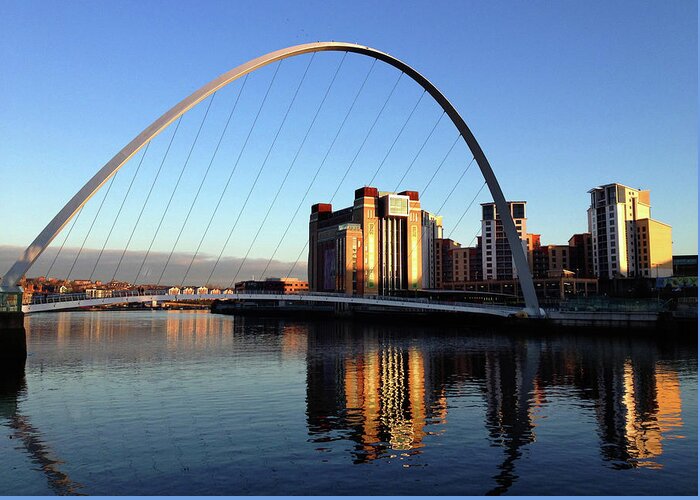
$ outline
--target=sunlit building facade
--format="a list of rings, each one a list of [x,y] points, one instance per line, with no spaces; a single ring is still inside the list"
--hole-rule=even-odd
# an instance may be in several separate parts
[[[651,219],[650,191],[631,188],[621,184],[614,183],[590,189],[591,204],[588,210],[588,222],[592,240],[593,266],[596,276],[610,279],[618,277],[668,277],[672,275],[672,250],[671,227],[663,223]]]
[[[341,292],[350,295],[369,295],[388,294],[400,290],[416,290],[422,288],[423,259],[422,254],[422,214],[418,193],[414,191],[404,191],[399,193],[381,192],[373,187],[364,187],[356,190],[353,206],[334,211],[331,204],[314,204],[312,208],[309,225],[309,244],[308,267],[309,287],[311,291]]]

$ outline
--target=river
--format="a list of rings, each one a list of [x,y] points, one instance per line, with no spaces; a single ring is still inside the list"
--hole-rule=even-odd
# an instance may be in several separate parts
[[[613,336],[593,331],[584,335],[539,335],[497,330],[325,321],[305,321],[216,315],[203,311],[83,311],[32,315],[25,318],[29,354],[24,377],[3,380],[0,397],[0,493],[20,495],[81,494],[111,495],[212,494],[402,495],[561,494],[697,494],[697,343]]]

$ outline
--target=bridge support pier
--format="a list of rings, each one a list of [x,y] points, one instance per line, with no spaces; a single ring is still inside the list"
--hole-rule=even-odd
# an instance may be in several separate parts
[[[7,370],[23,369],[25,364],[27,355],[26,336],[24,325],[24,314],[21,312],[7,312],[5,313],[0,313],[0,366]]]
[[[0,286],[0,367],[2,367],[2,372],[10,371],[23,370],[25,365],[27,355],[26,338],[26,334],[24,326],[24,314],[22,311],[22,290],[18,287],[14,287],[10,290],[7,289],[3,290]]]

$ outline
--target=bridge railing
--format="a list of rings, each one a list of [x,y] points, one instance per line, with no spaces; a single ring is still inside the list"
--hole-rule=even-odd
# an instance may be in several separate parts
[[[32,296],[31,304],[40,304],[64,302],[73,302],[85,300],[117,297],[122,297],[163,295],[167,295],[167,290],[159,289],[157,290],[104,290],[102,294],[89,294],[85,292],[74,293],[39,295],[36,294]]]

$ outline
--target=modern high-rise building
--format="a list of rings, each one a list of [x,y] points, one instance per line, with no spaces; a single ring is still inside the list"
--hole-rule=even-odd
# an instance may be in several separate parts
[[[495,203],[482,203],[482,267],[484,280],[504,280],[517,278],[517,271],[513,260],[512,253],[499,216]],[[509,201],[508,205],[526,256],[528,249],[526,207],[526,201]]]
[[[422,288],[423,259],[422,254],[422,214],[418,193],[414,191],[404,191],[399,193],[379,192],[375,187],[363,187],[355,191],[355,199],[352,206],[334,212],[330,204],[313,204],[309,226],[309,244],[308,267],[309,287],[311,291],[334,291],[354,295],[366,295],[387,294],[400,290],[416,290]]]
[[[437,250],[437,240],[442,239],[443,235],[442,217],[423,210],[422,213],[422,233],[421,237],[422,249],[422,266],[423,288],[433,289],[437,287],[437,264],[436,260]]]
[[[672,252],[671,227],[663,223],[651,219],[650,190],[637,190],[617,183],[613,183],[590,189],[591,203],[588,213],[589,232],[592,238],[593,267],[595,275],[601,278],[630,277],[667,277],[672,275]]]

